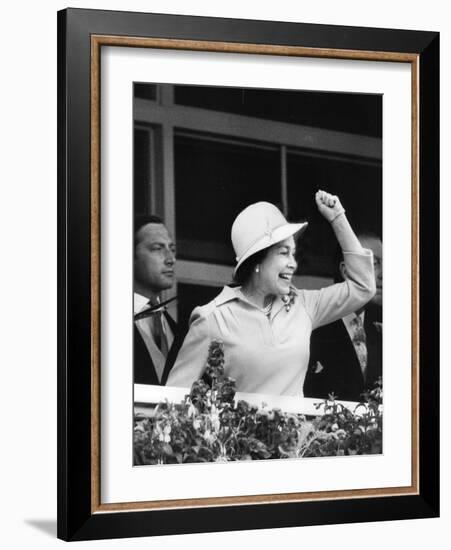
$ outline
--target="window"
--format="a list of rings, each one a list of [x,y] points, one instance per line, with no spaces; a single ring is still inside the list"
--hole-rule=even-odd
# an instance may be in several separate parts
[[[231,226],[236,215],[248,204],[261,200],[280,204],[281,197],[280,182],[280,154],[276,146],[266,146],[248,142],[241,142],[228,138],[203,134],[190,134],[183,131],[175,131],[174,142],[175,195],[176,230],[180,258],[191,260],[229,265],[235,265],[234,253],[230,240]]]

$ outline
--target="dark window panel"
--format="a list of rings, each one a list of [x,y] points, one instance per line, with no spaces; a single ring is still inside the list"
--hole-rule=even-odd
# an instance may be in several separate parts
[[[382,96],[378,94],[364,94],[312,91],[280,90],[178,85],[175,87],[175,103],[183,105],[282,122],[309,126],[350,133],[378,137],[382,137]]]
[[[135,98],[139,98],[151,100],[157,100],[157,84],[141,83],[134,83],[134,87],[133,89]]]
[[[370,231],[382,236],[382,169],[380,164],[362,163],[325,157],[321,159],[307,155],[289,154],[287,163],[289,216],[290,220],[305,219],[309,221],[309,226],[298,244],[300,257],[298,272],[305,275],[333,276],[335,269],[335,261],[337,250],[337,241],[330,226],[318,212],[314,199],[315,192],[319,189],[338,195],[346,210],[346,215],[355,231]]]
[[[262,200],[279,204],[281,195],[280,184],[280,155],[278,149],[261,149],[257,146],[232,143],[228,140],[221,141],[176,135],[174,144],[175,154],[175,175],[176,229],[179,258],[231,265],[235,263],[230,237],[231,226],[236,215],[249,204]]]
[[[221,289],[220,287],[197,285],[195,284],[178,283],[177,287],[178,321],[181,326],[187,326],[191,313],[195,307],[206,304],[216,297],[220,293]]]
[[[134,145],[133,149],[134,163],[133,167],[134,197],[134,212],[135,216],[141,214],[149,212],[150,204],[149,205],[150,163],[150,136],[148,131],[140,129],[134,129]]]

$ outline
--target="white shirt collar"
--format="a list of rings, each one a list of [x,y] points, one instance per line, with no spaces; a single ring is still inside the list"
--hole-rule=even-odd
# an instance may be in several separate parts
[[[138,313],[144,309],[148,307],[149,298],[146,297],[138,293],[134,292],[134,314]]]

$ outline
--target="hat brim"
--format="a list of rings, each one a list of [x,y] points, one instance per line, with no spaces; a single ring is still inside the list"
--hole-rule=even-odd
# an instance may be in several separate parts
[[[235,275],[239,267],[250,257],[256,253],[272,246],[288,238],[297,234],[298,238],[302,234],[308,225],[308,222],[304,222],[300,223],[291,223],[285,224],[273,230],[270,234],[266,234],[249,248],[242,256],[239,260],[234,270],[233,275]]]

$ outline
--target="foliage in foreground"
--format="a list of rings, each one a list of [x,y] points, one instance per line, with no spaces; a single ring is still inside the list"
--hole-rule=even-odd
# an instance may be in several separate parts
[[[134,435],[134,465],[173,463],[206,462],[221,462],[241,460],[271,459],[372,454],[382,453],[382,388],[379,382],[374,389],[364,395],[364,400],[352,412],[333,398],[318,404],[319,416],[312,417],[283,412],[279,409],[268,409],[263,405],[259,408],[242,401],[235,402],[235,381],[224,376],[224,356],[221,342],[211,342],[204,378],[193,383],[191,391],[179,405],[163,401],[157,405],[151,418],[135,416]]]

